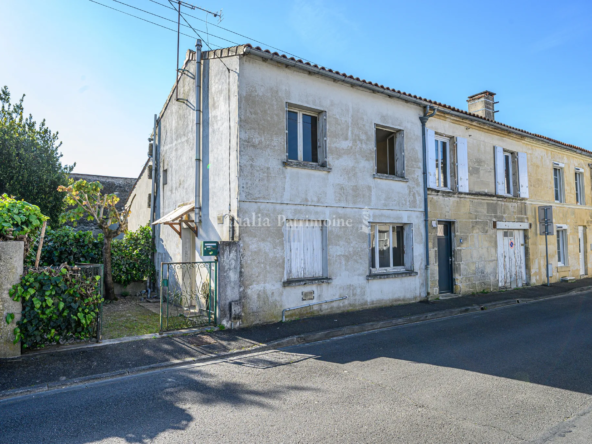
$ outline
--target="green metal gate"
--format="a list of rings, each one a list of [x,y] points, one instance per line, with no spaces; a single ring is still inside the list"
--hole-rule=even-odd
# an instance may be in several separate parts
[[[161,267],[160,306],[160,331],[166,331],[199,327],[217,324],[217,261],[207,262],[162,262]]]
[[[104,268],[103,264],[76,264],[75,266],[78,268],[80,273],[86,277],[90,277],[99,276],[100,278],[99,286],[99,290],[102,300],[104,297]],[[102,342],[103,311],[103,304],[102,302],[98,308],[99,312],[97,317],[96,328],[96,332],[95,334],[96,342]]]

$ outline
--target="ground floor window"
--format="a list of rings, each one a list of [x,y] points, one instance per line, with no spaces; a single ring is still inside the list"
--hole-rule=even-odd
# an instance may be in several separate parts
[[[321,278],[327,276],[326,225],[323,221],[315,220],[286,220],[284,232],[285,252],[285,280],[313,278]]]
[[[557,247],[558,265],[563,266],[568,265],[568,261],[567,246],[568,245],[567,238],[567,229],[557,229]]]
[[[370,225],[370,268],[376,273],[404,271],[412,269],[412,256],[410,253],[412,250],[412,228],[410,224],[390,224],[374,223]]]

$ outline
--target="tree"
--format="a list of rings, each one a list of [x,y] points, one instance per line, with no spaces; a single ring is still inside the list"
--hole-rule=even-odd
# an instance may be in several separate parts
[[[61,222],[73,221],[76,226],[76,221],[85,216],[90,220],[94,220],[103,233],[103,259],[105,286],[105,299],[114,300],[115,298],[112,270],[111,252],[113,239],[122,233],[127,232],[129,215],[132,201],[128,207],[119,212],[116,207],[119,198],[114,194],[101,194],[102,186],[100,182],[94,182],[88,183],[84,180],[75,181],[69,180],[69,186],[58,186],[58,191],[66,193],[64,203],[70,208],[61,215]]]
[[[54,133],[46,127],[45,120],[38,126],[31,115],[25,117],[23,104],[24,94],[18,103],[11,104],[11,95],[6,85],[0,92],[0,195],[5,193],[38,206],[44,214],[48,215],[52,221],[57,222],[64,207],[62,196],[57,191],[58,186],[68,184],[68,177],[74,166],[63,166],[60,160],[62,155],[59,151],[61,144],[58,140],[58,132]]]

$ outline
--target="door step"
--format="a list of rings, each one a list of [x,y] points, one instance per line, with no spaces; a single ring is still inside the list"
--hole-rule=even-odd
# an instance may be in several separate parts
[[[560,280],[563,282],[572,282],[576,280],[575,277],[562,277]]]

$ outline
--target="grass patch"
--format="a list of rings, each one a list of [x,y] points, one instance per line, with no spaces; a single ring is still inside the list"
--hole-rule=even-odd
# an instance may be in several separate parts
[[[160,329],[160,316],[134,302],[119,301],[105,304],[103,308],[103,339],[112,339],[131,336],[136,336],[153,333],[158,333]]]

